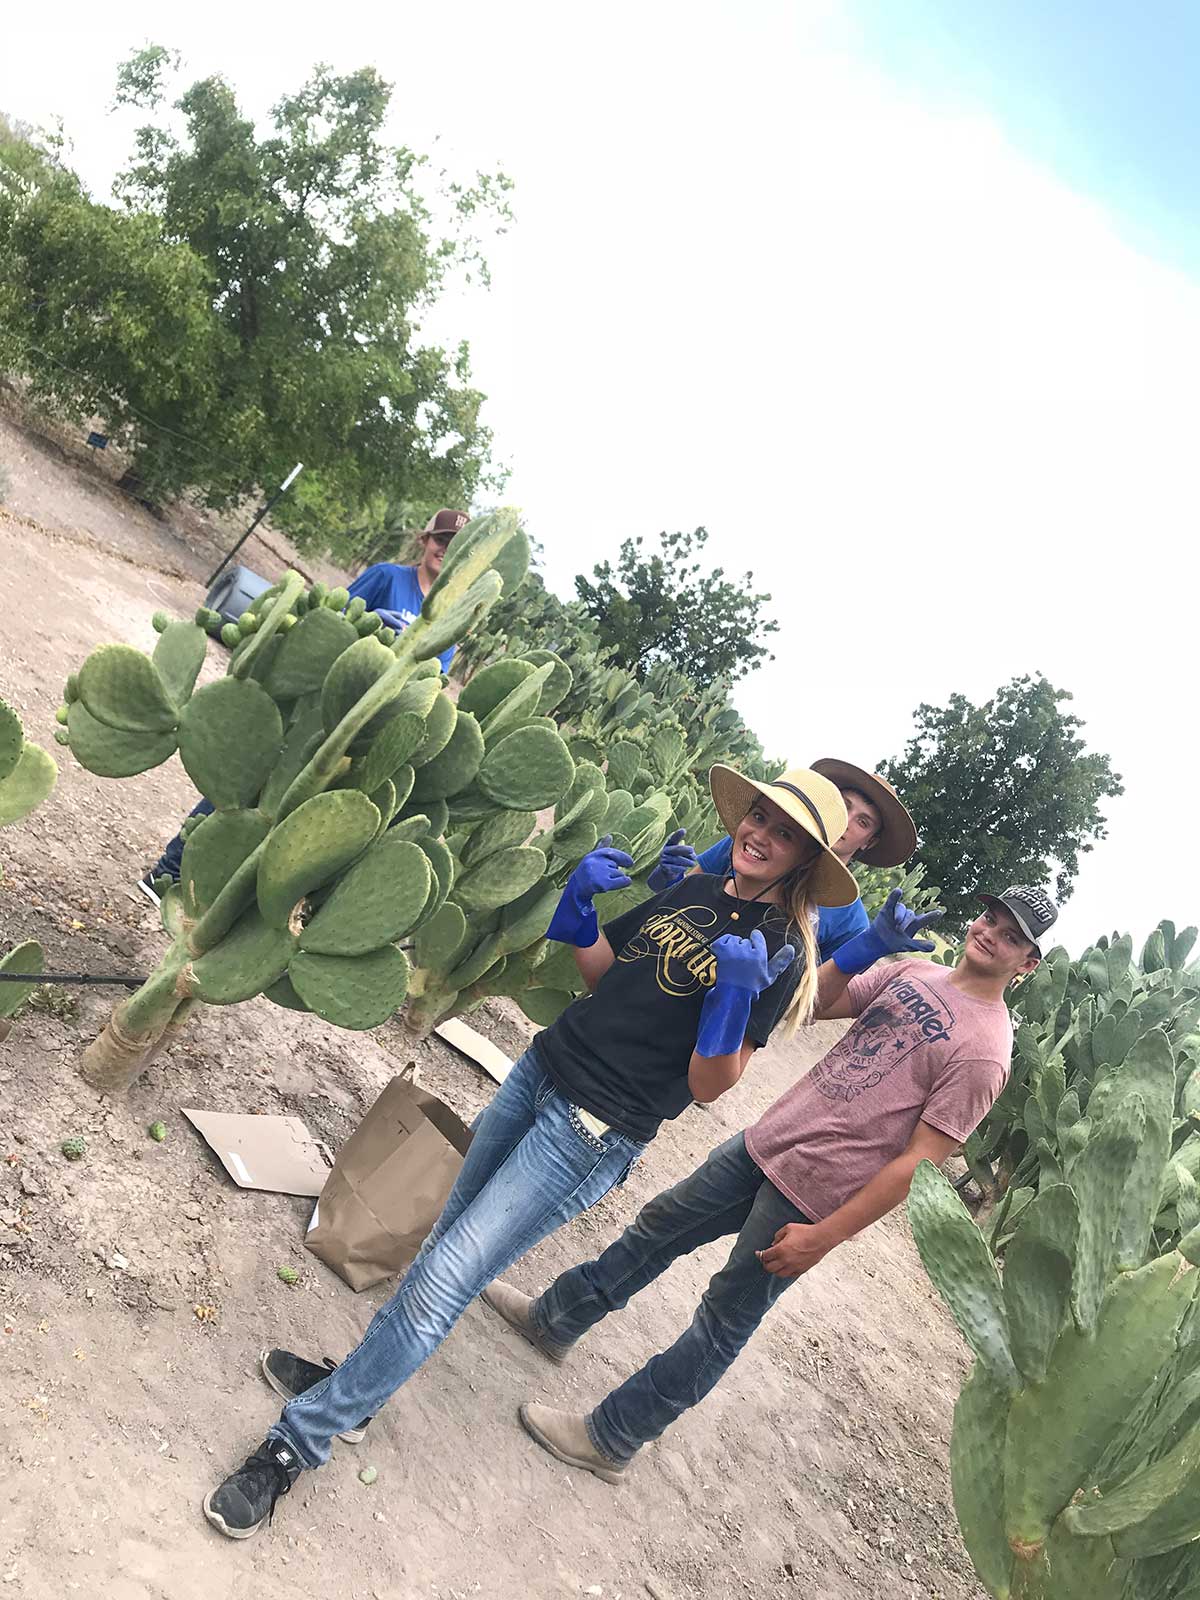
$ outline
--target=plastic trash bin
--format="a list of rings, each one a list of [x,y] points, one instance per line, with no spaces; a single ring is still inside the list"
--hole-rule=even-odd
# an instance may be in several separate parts
[[[220,576],[209,591],[205,603],[211,609],[219,613],[224,622],[235,622],[249,607],[254,600],[271,586],[269,580],[242,566],[233,566]]]

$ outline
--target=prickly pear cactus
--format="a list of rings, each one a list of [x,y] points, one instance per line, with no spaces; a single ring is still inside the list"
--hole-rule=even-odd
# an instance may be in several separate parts
[[[175,1033],[196,1004],[232,1005],[258,996],[350,1029],[372,1028],[397,1013],[410,989],[408,944],[447,902],[459,864],[437,834],[451,798],[472,785],[487,756],[487,732],[443,692],[436,656],[477,624],[506,585],[522,581],[529,547],[512,511],[478,518],[458,535],[417,621],[397,637],[341,590],[308,589],[294,572],[260,598],[226,638],[232,649],[225,678],[196,689],[212,617],[203,611],[193,623],[154,618],[159,639],[150,657],[122,644],[101,646],[68,681],[59,737],[82,764],[100,775],[128,778],[176,754],[215,812],[187,826],[180,883],[164,894],[161,913],[171,944],[146,984],[117,1008],[103,1033],[85,1052],[83,1076],[106,1093],[121,1092]],[[551,804],[574,770],[559,735],[547,730],[537,762],[538,794]],[[495,912],[530,886],[533,864],[525,857],[475,884]]]
[[[1182,1233],[1175,1248],[1162,1249],[1153,1227],[1171,1164],[1169,1132],[1175,1095],[1170,1042],[1161,1027],[1144,1038],[1126,1063],[1125,1081],[1107,1094],[1057,1183],[1044,1183],[1016,1220],[1001,1272],[978,1228],[942,1174],[927,1161],[916,1170],[908,1214],[924,1264],[977,1358],[956,1406],[951,1446],[952,1488],[963,1538],[982,1584],[996,1600],[1182,1600],[1200,1593],[1200,1203],[1195,1181],[1179,1188]]]
[[[15,712],[0,699],[0,827],[8,826],[20,820],[45,800],[53,788],[57,778],[57,765],[46,752],[25,740],[21,724]]]
[[[0,1043],[9,1035],[12,1025],[11,1019],[23,1003],[38,986],[37,977],[44,970],[44,952],[40,944],[31,940],[22,943],[6,953],[0,960],[0,972],[20,975],[31,974],[31,980],[28,984],[8,981],[0,983]]]

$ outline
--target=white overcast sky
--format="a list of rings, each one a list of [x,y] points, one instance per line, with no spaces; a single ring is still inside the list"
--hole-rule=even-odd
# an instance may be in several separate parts
[[[1117,218],[1007,140],[982,104],[924,100],[872,54],[838,4],[696,3],[357,5],[98,6],[61,3],[9,17],[0,69],[0,111],[39,122],[62,115],[77,165],[101,194],[128,150],[134,117],[108,114],[116,63],[146,39],[180,48],[190,78],[221,70],[256,116],[323,59],[344,70],[372,62],[394,85],[393,134],[467,171],[499,164],[516,179],[516,227],[492,249],[492,292],[462,292],[438,314],[438,334],[468,337],[513,500],[546,548],[548,581],[561,592],[630,534],[706,524],[717,557],[775,595],[777,660],[744,683],[738,703],[771,752],[802,762],[831,753],[868,765],[903,748],[915,705],[960,691],[981,700],[1014,674],[1039,670],[1073,691],[1089,744],[1109,752],[1128,792],[1110,806],[1110,837],[1088,856],[1059,930],[1072,950],[1117,926],[1142,939],[1159,917],[1200,920],[1193,812],[1200,787],[1194,713],[1196,381],[1200,366],[1200,295],[1195,282],[1130,246]]]

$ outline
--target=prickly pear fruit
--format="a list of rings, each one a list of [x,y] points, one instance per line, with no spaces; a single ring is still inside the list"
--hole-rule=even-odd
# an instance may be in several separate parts
[[[220,640],[231,649],[241,642],[242,634],[236,623],[225,623],[220,630]]]
[[[82,1158],[86,1151],[86,1141],[82,1136],[74,1135],[66,1138],[61,1142],[60,1149],[62,1154],[67,1160],[74,1161]]]
[[[290,1265],[282,1265],[277,1270],[277,1278],[286,1285],[294,1286],[299,1283],[301,1275],[298,1269]]]
[[[167,1138],[167,1128],[165,1123],[160,1120],[151,1123],[148,1127],[147,1132],[150,1139],[157,1143],[162,1143]]]
[[[157,633],[163,633],[168,625],[170,619],[168,613],[162,610],[159,610],[153,613],[151,620],[152,626]]]

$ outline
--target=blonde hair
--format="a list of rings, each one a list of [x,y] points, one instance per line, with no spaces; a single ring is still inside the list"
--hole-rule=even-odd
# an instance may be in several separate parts
[[[787,938],[792,943],[798,934],[803,962],[802,974],[784,1013],[784,1038],[791,1038],[800,1026],[810,1023],[816,1006],[819,974],[819,951],[814,927],[819,911],[810,884],[812,869],[819,857],[815,857],[788,875],[781,886],[783,898],[782,910],[787,918]]]

